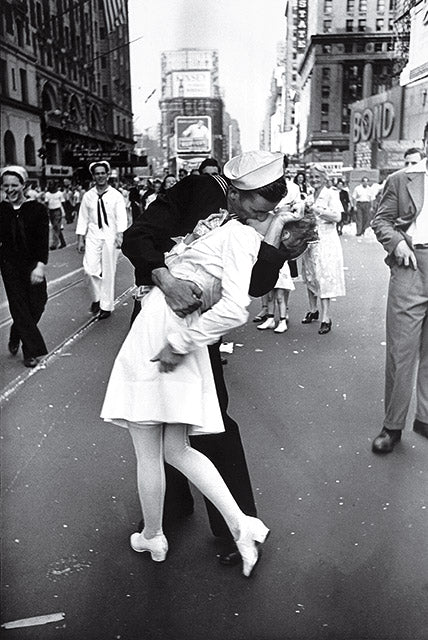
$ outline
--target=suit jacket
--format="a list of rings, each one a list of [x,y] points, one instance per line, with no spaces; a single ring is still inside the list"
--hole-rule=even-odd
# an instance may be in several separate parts
[[[152,270],[165,266],[164,253],[172,248],[174,236],[182,236],[192,231],[198,221],[227,207],[227,182],[222,176],[202,175],[191,175],[181,180],[164,194],[157,197],[137,219],[132,226],[125,231],[122,246],[123,253],[132,263],[135,269],[136,285],[152,284],[151,275]],[[262,241],[256,264],[253,269],[249,292],[255,298],[267,293],[274,288],[279,272],[285,261],[285,253]]]
[[[419,214],[422,208],[424,200],[424,172],[414,170],[414,165],[394,173],[387,178],[372,225],[377,238],[382,244],[388,253],[386,263],[390,265],[394,260],[394,250],[398,243],[404,239],[412,249],[412,239],[406,232],[411,224]]]

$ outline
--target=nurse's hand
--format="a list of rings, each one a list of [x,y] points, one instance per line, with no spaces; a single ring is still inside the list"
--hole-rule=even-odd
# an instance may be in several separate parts
[[[193,282],[176,278],[170,274],[167,268],[163,267],[152,271],[152,281],[163,291],[167,303],[177,316],[182,318],[198,309],[202,305],[201,298],[202,292],[198,286]]]
[[[159,362],[159,368],[160,372],[170,372],[174,370],[181,361],[184,356],[180,354],[173,352],[171,347],[168,343],[155,357],[151,359],[151,362]]]

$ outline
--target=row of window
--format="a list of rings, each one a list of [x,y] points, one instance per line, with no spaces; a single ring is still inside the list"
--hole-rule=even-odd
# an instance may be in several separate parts
[[[4,140],[3,138],[5,163],[7,165],[18,163],[15,137],[11,131],[7,130],[4,135]],[[25,165],[30,166],[36,166],[36,156],[34,138],[30,135],[26,135],[24,139],[24,151]]]
[[[328,43],[322,45],[322,53],[326,54],[337,53],[344,53],[348,54],[373,52],[377,53],[389,51],[388,52],[394,51],[394,42],[392,38],[390,40],[382,42],[373,42],[375,43],[360,41],[362,42],[346,42],[334,45]]]
[[[365,32],[367,29],[367,18],[360,18],[356,21],[352,18],[346,20],[345,27],[346,32],[352,32],[356,31],[361,32]],[[394,18],[390,17],[387,21],[383,18],[377,18],[375,22],[375,29],[377,32],[382,31],[393,31],[394,25]],[[323,21],[323,33],[332,33],[333,22],[331,18],[325,18]]]
[[[359,12],[367,12],[368,6],[368,0],[347,0],[346,5],[346,11],[349,13],[354,12],[357,7]],[[387,10],[391,11],[395,11],[396,7],[396,0],[376,0],[376,11],[379,13],[384,12]],[[331,13],[332,9],[332,0],[324,0],[324,13]]]

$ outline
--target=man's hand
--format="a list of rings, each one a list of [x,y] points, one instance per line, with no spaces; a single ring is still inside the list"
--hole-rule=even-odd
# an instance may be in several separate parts
[[[412,267],[415,271],[417,268],[417,262],[416,257],[412,249],[408,246],[407,242],[403,239],[397,245],[394,250],[394,254],[397,260],[397,263],[401,266],[408,267]]]
[[[202,292],[198,286],[193,282],[176,278],[170,274],[167,268],[163,267],[152,271],[152,281],[163,291],[167,303],[176,314],[182,318],[198,309],[201,305],[200,299]]]
[[[80,235],[78,235],[77,238],[77,251],[80,253],[84,253],[85,249],[85,241],[84,236]]]
[[[171,347],[168,343],[157,355],[151,359],[151,362],[159,362],[159,368],[160,372],[169,372],[174,370],[181,361],[184,356],[173,352]]]
[[[40,284],[44,279],[44,264],[40,262],[39,262],[33,270],[30,275],[30,280],[31,284],[35,285],[36,284]]]

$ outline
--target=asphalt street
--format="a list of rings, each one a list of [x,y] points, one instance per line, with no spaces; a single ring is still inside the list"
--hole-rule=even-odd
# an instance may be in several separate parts
[[[259,301],[252,302],[249,323],[224,338],[234,346],[224,370],[230,394],[230,412],[240,425],[260,515],[272,531],[261,560],[250,580],[242,577],[239,567],[221,567],[217,561],[218,545],[211,535],[203,503],[195,490],[196,513],[167,528],[170,550],[166,563],[158,564],[130,549],[128,541],[140,518],[133,451],[127,431],[100,421],[99,412],[112,363],[128,328],[132,302],[128,292],[133,272],[125,258],[119,261],[116,310],[108,320],[96,321],[91,317],[79,256],[72,245],[51,255],[48,274],[51,296],[41,326],[51,352],[44,365],[29,372],[18,357],[7,356],[7,308],[1,305],[2,390],[0,394],[2,430],[2,623],[59,613],[62,620],[1,631],[6,640],[428,640],[428,441],[411,431],[412,415],[402,441],[391,454],[380,458],[371,452],[371,441],[383,425],[384,321],[388,273],[383,250],[370,234],[360,241],[348,232],[342,238],[345,261],[347,296],[332,302],[333,331],[325,336],[318,335],[319,324],[301,325],[307,306],[305,286],[299,281],[290,297],[290,323],[286,334],[258,330],[251,319],[261,307]],[[65,229],[72,244],[72,229]]]

